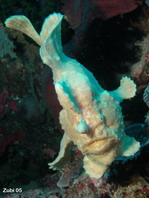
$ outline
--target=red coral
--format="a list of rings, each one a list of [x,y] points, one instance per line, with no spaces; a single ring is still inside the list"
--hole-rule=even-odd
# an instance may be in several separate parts
[[[93,19],[98,18],[105,20],[117,15],[127,13],[137,8],[137,4],[136,4],[135,0],[90,0],[67,0],[63,0],[64,4],[63,11],[68,18],[69,21],[73,28],[74,29],[75,29],[79,26],[82,26],[79,28],[86,28],[83,26],[89,25]]]
[[[70,54],[69,48],[75,48],[72,50],[75,50],[80,47],[87,30],[89,26],[92,22],[94,19],[99,18],[103,20],[106,20],[115,16],[121,14],[127,13],[136,9],[139,3],[136,3],[136,0],[74,0],[63,0],[64,5],[62,10],[67,17],[69,22],[71,26],[75,31],[75,38],[72,39],[74,39],[69,46],[66,47],[65,52]]]
[[[124,0],[126,1],[122,0],[93,0],[94,4],[95,6],[96,4],[97,11],[98,11],[96,15],[96,17],[100,18],[105,20],[113,17],[114,16],[121,14],[127,13],[131,11],[132,11],[137,8],[137,3],[136,5],[135,0]]]
[[[85,186],[85,184],[81,183],[77,186],[77,189],[80,191],[82,191]]]

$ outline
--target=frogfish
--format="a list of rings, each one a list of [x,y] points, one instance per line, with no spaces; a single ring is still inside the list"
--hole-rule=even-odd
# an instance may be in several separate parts
[[[92,178],[101,178],[113,161],[122,156],[130,156],[135,154],[140,148],[140,143],[133,138],[125,134],[125,127],[120,103],[125,99],[129,99],[135,96],[136,90],[136,85],[129,77],[125,76],[120,80],[120,85],[116,90],[110,91],[104,90],[91,72],[76,60],[64,55],[61,40],[61,23],[64,15],[57,13],[53,13],[46,18],[42,26],[40,34],[38,34],[28,18],[22,15],[17,15],[9,17],[5,22],[7,27],[20,31],[32,38],[40,47],[40,54],[42,61],[52,69],[53,75],[53,81],[59,102],[62,107],[59,115],[59,119],[61,126],[64,131],[64,134],[60,144],[60,150],[58,155],[54,161],[49,163],[50,168],[55,169],[61,168],[65,162],[65,157],[67,153],[67,149],[70,143],[74,143],[83,155],[83,167],[86,173]]]

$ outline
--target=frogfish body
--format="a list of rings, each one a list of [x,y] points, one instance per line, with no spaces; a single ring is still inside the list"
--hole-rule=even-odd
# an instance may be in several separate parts
[[[5,23],[7,27],[21,31],[35,40],[40,46],[40,53],[42,61],[52,69],[54,85],[60,105],[63,107],[59,115],[59,118],[61,126],[65,132],[61,142],[59,155],[57,157],[52,163],[49,163],[50,168],[57,169],[65,158],[66,150],[72,141],[84,155],[83,164],[85,171],[91,178],[101,178],[112,162],[117,158],[121,156],[130,156],[135,154],[140,148],[140,143],[133,138],[126,135],[124,131],[125,128],[120,103],[124,99],[128,99],[134,97],[136,90],[136,86],[132,80],[128,77],[123,77],[120,82],[120,86],[114,91],[107,91],[103,89],[94,77],[93,74],[77,61],[68,57],[63,53],[61,41],[61,22],[63,18],[63,14],[55,13],[47,17],[44,22],[40,34],[37,33],[29,20],[24,16],[13,16],[7,19]]]

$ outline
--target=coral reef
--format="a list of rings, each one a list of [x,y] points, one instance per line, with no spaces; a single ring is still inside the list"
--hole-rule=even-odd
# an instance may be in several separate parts
[[[46,170],[48,171],[48,167],[41,168],[43,164],[47,165],[49,159],[53,159],[54,153],[59,150],[53,144],[51,147],[52,138],[47,134],[53,134],[54,131],[58,133],[58,129],[54,125],[50,110],[47,109],[43,101],[41,89],[42,85],[41,76],[43,65],[38,54],[38,48],[35,44],[30,44],[22,34],[9,30],[3,26],[4,34],[6,38],[6,45],[8,40],[10,40],[10,47],[12,47],[11,43],[14,43],[11,52],[16,55],[13,57],[9,54],[10,50],[4,51],[6,52],[0,60],[0,67],[1,71],[0,76],[0,167],[1,165],[0,173],[1,177],[0,182],[1,187],[14,185],[14,182],[22,184],[28,183],[34,173],[34,179],[37,180],[43,175],[44,175]],[[39,173],[35,175],[34,169]],[[15,47],[19,47],[19,50],[15,50]],[[37,152],[38,154],[38,160],[36,160]],[[4,197],[3,196],[0,191],[0,197]],[[61,137],[56,137],[55,141]],[[39,163],[41,167],[39,168]]]
[[[131,67],[130,76],[131,74],[131,76],[134,80],[137,85],[137,91],[139,92],[145,88],[146,87],[149,80],[148,70],[149,66],[148,61],[148,53],[149,49],[148,44],[149,36],[147,35],[146,35],[143,40],[137,45],[141,45],[142,51],[142,53],[140,61],[139,61]]]
[[[62,8],[62,10],[66,16],[72,28],[74,29],[75,33],[73,37],[70,41],[65,47],[65,51],[68,55],[72,55],[78,51],[82,46],[84,44],[84,40],[88,32],[90,26],[94,19],[106,20],[111,18],[117,15],[124,14],[133,11],[143,2],[134,0],[126,0],[124,5],[123,1],[115,0],[87,0],[89,1],[83,0],[75,0],[77,1],[69,0],[61,0],[64,4]]]
[[[149,7],[146,5],[149,1],[135,0],[136,9],[128,13],[118,15],[113,17],[110,13],[115,13],[122,10],[112,9],[108,11],[110,2],[115,2],[115,8],[120,5],[120,7],[127,7],[126,2],[114,0],[108,1],[107,8],[105,5],[106,1],[99,0],[90,2],[82,0],[72,1],[61,1],[57,0],[51,1],[45,0],[21,2],[17,0],[1,0],[1,23],[9,16],[21,14],[27,16],[32,22],[38,33],[43,19],[53,12],[64,12],[67,16],[69,23],[64,20],[62,22],[62,31],[61,36],[64,54],[70,55],[92,72],[102,88],[110,93],[119,86],[120,79],[124,76],[129,76],[136,83],[136,95],[132,99],[125,100],[120,103],[120,111],[122,110],[123,118],[124,134],[133,138],[140,143],[141,150],[131,157],[120,157],[111,164],[103,177],[99,179],[91,178],[84,173],[83,164],[83,153],[72,144],[68,146],[65,152],[65,156],[57,166],[59,165],[60,171],[48,170],[48,162],[54,160],[58,154],[59,148],[59,143],[62,137],[62,131],[59,121],[59,113],[62,108],[59,104],[54,88],[52,71],[49,66],[43,64],[39,54],[39,47],[29,38],[18,31],[15,31],[0,24],[1,35],[7,42],[1,39],[1,52],[2,56],[0,62],[0,150],[0,197],[25,198],[37,197],[78,198],[89,197],[94,198],[133,197],[131,198],[149,197],[149,152],[148,148],[149,126],[149,119],[148,106],[144,103],[148,102],[148,84],[149,80],[148,76],[149,50],[148,25]],[[96,16],[101,13],[96,11],[101,6],[111,17],[104,20]],[[7,193],[2,192],[2,187],[6,187]],[[78,26],[73,26],[72,15],[74,20]],[[95,7],[90,7],[93,2]],[[70,45],[77,41],[76,45]],[[75,30],[71,30],[71,25]],[[80,124],[78,129],[81,129]],[[133,0],[127,2],[134,2]],[[76,12],[80,14],[75,15]]]
[[[13,43],[8,37],[7,33],[5,31],[4,26],[3,28],[2,24],[0,24],[0,40],[1,40],[0,44],[0,48],[4,50],[1,50],[0,53],[0,58],[2,58],[6,55],[8,55],[12,58],[16,58],[16,55],[13,49],[15,48]]]

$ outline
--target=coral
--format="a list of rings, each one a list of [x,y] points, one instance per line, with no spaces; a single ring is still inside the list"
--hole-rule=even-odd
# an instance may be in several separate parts
[[[7,194],[4,198],[57,198],[61,197],[61,193],[57,190],[57,192],[55,191],[52,192],[50,189],[42,189],[36,188],[38,189],[31,189],[26,192],[22,192],[21,194],[16,192],[17,193],[11,193]],[[21,187],[20,190],[22,190]],[[18,189],[19,191],[19,188]]]
[[[75,28],[82,25],[84,26],[83,19],[84,21],[86,20],[90,23],[86,24],[85,22],[85,25],[89,25],[92,20],[96,18],[99,18],[105,20],[117,15],[127,13],[136,9],[138,5],[137,4],[135,1],[136,0],[129,0],[125,1],[125,4],[123,1],[115,0],[107,1],[109,0],[90,0],[86,2],[85,0],[78,0],[74,2],[73,0],[63,0],[64,5],[63,7],[63,11],[68,18],[69,21],[73,28]]]
[[[55,13],[46,18],[39,36],[28,19],[23,16],[13,16],[7,19],[5,23],[7,27],[19,30],[28,35],[41,45],[40,52],[41,57],[44,63],[51,67],[53,74],[54,84],[59,101],[63,109],[60,113],[60,122],[65,132],[61,144],[59,155],[49,166],[54,169],[60,167],[66,153],[67,148],[72,141],[84,155],[83,166],[86,172],[90,177],[97,178],[101,178],[109,166],[117,157],[134,155],[140,149],[140,143],[125,134],[123,118],[120,105],[119,105],[122,100],[132,98],[135,94],[136,90],[136,86],[130,78],[124,77],[121,79],[119,88],[113,91],[107,91],[102,88],[95,79],[92,73],[88,71],[85,67],[75,60],[68,57],[63,54],[60,35],[61,29],[61,22],[63,18],[63,15]]]
[[[127,0],[123,1],[115,0],[87,0],[89,1],[83,0],[75,0],[77,1],[69,0],[63,0],[64,5],[62,9],[63,12],[66,16],[71,26],[74,30],[75,34],[72,40],[65,47],[66,52],[70,54],[72,49],[77,50],[82,47],[83,42],[86,35],[90,26],[94,20],[98,18],[102,20],[106,20],[120,14],[124,14],[132,11],[136,9],[138,5],[137,4],[135,0]]]
[[[32,122],[31,118],[35,117],[39,117],[38,121],[39,120],[41,116],[45,115],[45,109],[40,100],[41,96],[42,97],[47,106],[50,111],[51,115],[54,118],[55,126],[60,130],[58,131],[62,130],[59,123],[59,116],[58,116],[61,109],[61,107],[57,99],[55,90],[53,84],[52,76],[52,72],[50,72],[50,68],[44,67],[43,69],[43,65],[38,59],[38,47],[32,44],[28,43],[25,39],[23,35],[18,32],[17,33],[11,32],[11,36],[20,44],[21,44],[25,52],[19,56],[22,61],[22,63],[24,67],[24,72],[22,73],[26,76],[22,76],[27,79],[26,81],[26,85],[27,83],[29,88],[27,91],[31,96],[34,101],[33,107],[37,106],[37,102],[39,107],[37,109],[41,108],[40,109],[41,113],[39,114],[35,114],[35,108],[30,109],[30,104],[29,100],[31,101],[30,99],[24,103],[25,99],[25,97],[20,104],[21,109],[21,111],[23,106],[23,108],[24,118],[30,122]],[[31,24],[30,22],[25,20],[25,17],[20,19],[29,27],[26,28],[32,28]],[[30,29],[29,33],[30,32],[35,32],[36,36],[32,33],[34,35],[28,35],[38,39],[35,41],[40,42],[37,34],[36,34],[35,30]],[[37,86],[38,87],[41,86],[41,88],[38,92]],[[26,29],[22,30],[26,32]],[[41,72],[40,76],[38,74]],[[28,115],[31,113],[33,115]],[[18,23],[18,27],[19,29],[19,25]],[[42,88],[42,93],[41,91]]]
[[[75,154],[73,158],[72,163],[67,163],[63,169],[61,170],[61,174],[62,173],[60,178],[58,182],[57,181],[57,186],[61,188],[66,187],[68,187],[70,185],[70,181],[77,176],[78,176],[82,167],[82,159],[83,157],[81,153],[79,153],[81,152],[77,150],[76,152],[75,150]]]
[[[136,176],[135,179],[133,179],[132,183],[129,185],[125,187],[123,187],[119,186],[119,187],[114,193],[113,197],[123,197],[127,198],[132,197],[132,198],[136,197],[137,198],[144,197],[144,198],[148,197],[148,184],[145,180],[138,176]]]
[[[0,58],[2,58],[7,55],[8,55],[12,58],[16,58],[16,53],[15,55],[14,48],[15,48],[13,42],[9,39],[4,27],[1,25],[0,26],[0,50],[1,48],[0,53]]]
[[[96,188],[90,183],[90,179],[83,175],[83,176],[78,178],[78,180],[74,179],[74,181],[69,188],[61,189],[56,188],[54,184],[56,178],[54,177],[50,179],[50,185],[49,183],[50,188],[48,187],[44,188],[40,188],[34,184],[30,184],[30,186],[29,190],[24,190],[24,188],[22,188],[23,192],[21,194],[19,193],[9,193],[5,194],[4,198],[56,198],[61,198],[59,197],[68,198],[84,198],[88,197],[93,198],[122,198],[148,198],[149,192],[148,183],[144,180],[141,177],[137,176],[132,180],[132,184],[124,186],[118,186],[117,188],[115,184],[110,182],[111,183],[104,184],[100,187]],[[35,186],[35,188],[32,187]]]
[[[137,92],[139,92],[143,89],[146,88],[147,85],[149,80],[149,72],[148,55],[149,48],[148,43],[149,39],[149,35],[146,35],[141,42],[137,43],[136,44],[136,45],[140,45],[142,51],[140,60],[133,65],[132,65],[130,73],[130,75],[134,80],[137,86]]]

